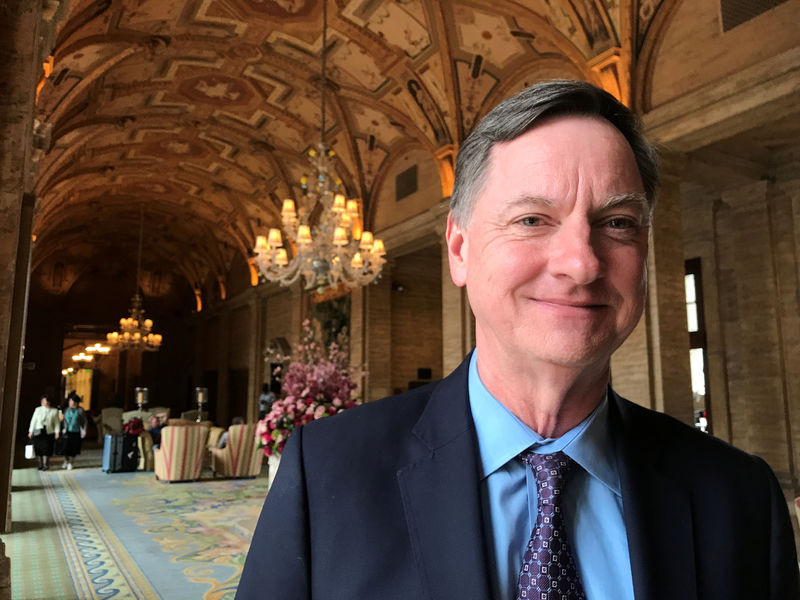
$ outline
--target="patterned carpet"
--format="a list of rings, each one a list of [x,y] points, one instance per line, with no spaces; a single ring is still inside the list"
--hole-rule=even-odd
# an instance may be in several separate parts
[[[11,560],[12,599],[17,600],[42,600],[76,598],[68,568],[61,552],[58,534],[37,469],[18,469],[13,472],[12,483],[12,533],[1,535],[6,547],[6,554]]]
[[[169,484],[156,481],[152,473],[126,473],[106,474],[96,467],[65,471],[54,469],[45,473],[30,469],[15,471],[12,497],[15,524],[14,533],[2,537],[12,561],[12,597],[27,600],[61,599],[154,598],[220,600],[233,598],[249,543],[266,491],[266,477],[249,480],[202,480],[198,482]],[[24,532],[25,523],[39,523]]]

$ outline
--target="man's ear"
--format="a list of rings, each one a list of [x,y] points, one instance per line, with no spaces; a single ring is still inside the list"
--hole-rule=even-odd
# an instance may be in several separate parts
[[[454,284],[460,287],[466,285],[467,265],[467,255],[468,243],[465,230],[457,224],[451,211],[448,215],[447,222],[446,236],[450,273]]]

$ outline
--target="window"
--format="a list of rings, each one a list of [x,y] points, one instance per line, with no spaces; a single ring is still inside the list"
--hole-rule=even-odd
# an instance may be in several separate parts
[[[723,29],[726,32],[752,19],[785,2],[787,0],[721,0],[720,5]]]
[[[690,340],[690,364],[695,426],[702,431],[712,434],[711,415],[707,379],[707,351],[706,334],[703,311],[701,265],[699,257],[685,261],[685,290],[687,321],[687,328]]]
[[[397,175],[395,180],[396,200],[397,202],[417,192],[418,188],[418,184],[417,165],[414,165]]]

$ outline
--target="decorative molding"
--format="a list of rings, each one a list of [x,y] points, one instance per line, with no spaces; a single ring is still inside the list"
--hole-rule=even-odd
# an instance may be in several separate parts
[[[622,48],[618,47],[612,47],[588,61],[588,64],[596,74],[599,81],[604,89],[625,105],[630,106],[630,92],[629,71],[630,67],[627,61],[623,60]]]
[[[694,92],[655,108],[642,116],[646,132],[654,141],[668,146],[673,150],[688,152],[798,112],[799,108],[797,99],[800,95],[800,47],[796,47],[719,81],[702,87]]]
[[[458,148],[455,144],[449,144],[438,148],[434,155],[440,178],[443,198],[449,198],[452,194],[455,177],[455,167]]]

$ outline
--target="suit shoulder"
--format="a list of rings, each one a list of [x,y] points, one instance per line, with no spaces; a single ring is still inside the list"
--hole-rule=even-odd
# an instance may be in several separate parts
[[[660,445],[669,452],[669,461],[678,464],[682,458],[695,464],[702,462],[728,472],[739,469],[756,470],[770,469],[762,459],[709,434],[703,432],[669,415],[646,408],[618,396],[620,403],[620,410],[629,428],[634,431],[634,436],[639,438],[642,443],[649,446]]]

